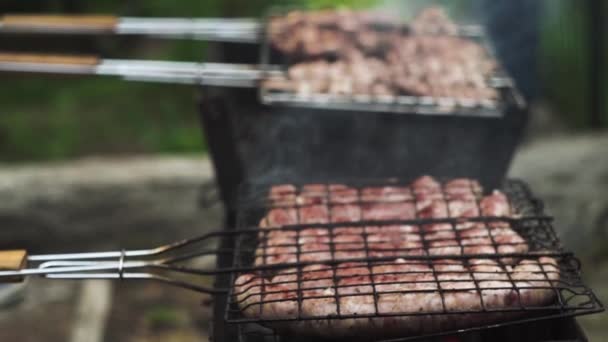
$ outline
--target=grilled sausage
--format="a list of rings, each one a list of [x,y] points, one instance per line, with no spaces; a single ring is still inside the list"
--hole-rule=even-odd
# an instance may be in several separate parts
[[[484,311],[544,305],[554,297],[553,282],[559,279],[558,261],[553,257],[526,258],[522,260],[494,255],[527,252],[529,247],[525,240],[511,228],[507,220],[497,219],[489,222],[465,220],[480,215],[501,218],[515,215],[505,194],[496,191],[484,197],[482,187],[474,180],[458,179],[442,184],[428,176],[422,176],[408,186],[367,187],[360,190],[340,184],[328,185],[312,184],[301,187],[300,191],[293,186],[284,185],[272,188],[268,197],[277,205],[290,201],[297,206],[271,209],[262,221],[255,265],[295,264],[299,266],[280,270],[275,275],[243,274],[236,279],[233,300],[237,302],[245,316],[264,320],[314,318],[310,320],[279,323],[273,323],[272,327],[280,331],[326,337],[348,337],[354,335],[389,335],[418,334],[488,323],[518,317],[516,313]],[[458,223],[437,222],[419,225],[397,224],[382,224],[383,219],[452,217],[466,219]],[[345,222],[343,226],[289,229],[289,224],[324,222]],[[349,227],[346,222],[362,220],[378,220],[374,225]],[[404,256],[445,256],[445,259],[398,259]],[[323,263],[348,259],[367,260],[363,262],[343,262],[332,265]],[[378,261],[373,258],[393,258],[393,261]],[[454,255],[463,255],[460,259],[449,259]],[[468,255],[488,255],[485,259]]]
[[[268,279],[252,274],[241,275],[235,282],[234,298],[246,316],[269,320],[276,319],[319,318],[318,320],[300,321],[271,324],[277,330],[288,330],[292,333],[334,338],[366,335],[368,336],[421,334],[484,324],[515,318],[522,313],[496,311],[546,305],[555,297],[554,284],[559,278],[558,260],[551,257],[542,257],[535,259],[527,258],[512,266],[506,266],[493,259],[437,260],[408,260],[398,259],[393,262],[369,263],[344,263],[333,266],[317,264],[298,269],[287,269]],[[370,316],[365,318],[354,318],[357,316]]]

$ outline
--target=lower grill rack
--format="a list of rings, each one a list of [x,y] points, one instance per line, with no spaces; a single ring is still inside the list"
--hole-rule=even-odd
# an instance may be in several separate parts
[[[297,215],[294,223],[279,227],[268,226],[234,237],[234,252],[223,317],[227,328],[236,333],[241,341],[286,341],[331,340],[400,341],[435,338],[447,334],[484,334],[491,329],[517,329],[575,316],[603,311],[603,305],[580,278],[580,261],[562,247],[554,231],[551,218],[543,215],[542,203],[535,199],[524,182],[508,181],[503,188],[512,210],[512,217],[451,217],[453,212],[447,211],[448,217],[392,220],[366,220],[362,216],[351,222],[332,222],[331,213],[337,203],[332,202],[331,191],[324,192],[328,197],[315,203],[327,207],[328,223],[305,223]],[[272,210],[301,209],[300,203],[279,203],[268,200],[264,192],[248,187],[246,201],[241,204],[237,225],[241,228],[255,225]],[[347,186],[357,188],[356,206],[370,205],[361,195],[365,186],[382,186],[382,182],[354,184],[350,181]],[[419,206],[416,196],[404,196],[399,205]],[[479,210],[483,195],[472,188]],[[398,187],[405,184],[393,179],[385,186]],[[450,207],[448,198],[442,200]]]
[[[280,341],[282,337],[304,336],[348,338],[354,336],[366,336],[375,341],[382,340],[376,337],[403,337],[393,341],[400,341],[443,334],[457,333],[585,314],[603,311],[602,305],[591,291],[580,280],[580,262],[569,253],[536,253],[518,257],[518,262],[497,256],[472,257],[463,256],[440,259],[424,257],[393,261],[373,261],[297,267],[283,270],[271,278],[247,276],[236,277],[237,284],[229,294],[226,321],[237,325],[244,337],[271,339]]]

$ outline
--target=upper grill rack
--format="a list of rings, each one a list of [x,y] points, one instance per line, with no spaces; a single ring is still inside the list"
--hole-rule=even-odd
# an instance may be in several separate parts
[[[423,115],[451,115],[462,112],[462,116],[497,117],[502,116],[503,105],[497,100],[478,100],[466,98],[438,98],[427,96],[375,96],[360,94],[350,95],[338,95],[317,93],[309,94],[301,94],[264,90],[261,99],[264,104],[297,107],[306,107],[352,111],[353,110],[360,111],[363,107],[367,112],[412,113]],[[507,93],[501,90],[501,94]],[[510,95],[502,95],[506,97]]]
[[[497,67],[486,81],[488,86],[497,90],[499,97],[494,100],[487,99],[481,100],[466,98],[437,97],[408,95],[386,96],[376,96],[364,94],[343,95],[315,93],[307,94],[299,94],[289,91],[273,89],[263,85],[258,89],[261,101],[265,104],[292,107],[306,107],[353,111],[403,113],[413,113],[423,115],[452,115],[482,117],[502,117],[509,106],[520,108],[525,108],[525,101],[517,89],[513,80],[509,77],[504,68],[500,63],[484,29],[476,24],[467,26],[460,26],[456,35],[461,38],[471,40],[483,47],[487,54],[497,62]],[[261,65],[263,70],[273,70],[271,62],[274,57],[270,35],[263,35],[261,54]],[[267,22],[273,17],[287,14],[287,8],[275,8],[268,13]],[[275,76],[278,80],[284,80],[286,76],[279,77]]]
[[[288,78],[283,70],[298,57],[289,55],[275,58],[278,53],[273,47],[269,24],[273,17],[284,15],[295,8],[281,7],[269,11],[264,21],[251,20],[209,19],[187,20],[179,19],[103,18],[104,24],[87,25],[87,21],[67,20],[67,25],[51,18],[50,24],[44,25],[45,17],[25,18],[7,17],[8,22],[0,23],[0,31],[17,32],[30,29],[38,33],[67,33],[76,31],[82,33],[113,32],[119,34],[144,34],[149,33],[165,37],[188,36],[212,40],[244,41],[255,42],[260,45],[260,63],[246,65],[235,65],[216,63],[197,63],[130,60],[80,58],[72,56],[50,56],[6,54],[0,61],[0,71],[101,75],[120,76],[127,80],[136,81],[192,84],[234,87],[256,87],[262,104],[366,112],[379,112],[430,115],[451,115],[475,117],[502,117],[512,107],[525,108],[525,102],[516,89],[513,81],[500,65],[485,80],[488,86],[497,90],[497,97],[490,99],[477,99],[473,96],[457,97],[438,97],[410,95],[388,96],[377,96],[362,94],[349,96],[325,94],[304,95],[265,87],[263,82],[273,79],[281,81]],[[456,35],[464,39],[473,40],[484,48],[489,56],[499,62],[482,28],[478,26],[461,26]],[[26,20],[25,25],[13,25],[20,20]]]

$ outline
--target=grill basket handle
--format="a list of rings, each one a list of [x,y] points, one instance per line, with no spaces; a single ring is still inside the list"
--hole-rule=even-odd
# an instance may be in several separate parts
[[[21,270],[26,267],[27,263],[27,256],[28,254],[26,250],[6,250],[4,251],[0,251],[0,270],[5,271],[17,271]],[[15,277],[8,277],[4,278],[0,277],[0,283],[13,282],[21,282],[23,279],[23,277],[17,276]]]
[[[10,53],[0,53],[0,62],[7,63],[39,64],[73,65],[90,66],[96,66],[100,62],[99,58],[95,56],[80,55],[54,55],[32,54]]]
[[[86,33],[93,32],[97,33],[110,32],[114,32],[119,22],[119,17],[108,15],[31,15],[9,14],[2,17],[0,24],[3,30],[13,31],[36,32],[36,31],[43,32]]]
[[[17,72],[34,72],[70,74],[95,74],[97,66],[102,62],[97,56],[82,55],[52,55],[36,54],[6,53],[0,52],[0,71]]]
[[[259,43],[262,34],[263,24],[256,18],[160,18],[120,17],[109,15],[71,15],[9,14],[0,17],[0,32],[15,33],[60,34],[107,34],[130,35],[149,35],[167,39],[180,38],[226,42]]]

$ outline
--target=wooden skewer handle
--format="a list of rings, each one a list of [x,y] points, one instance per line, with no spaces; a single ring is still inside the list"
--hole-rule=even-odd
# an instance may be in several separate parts
[[[119,23],[119,17],[108,15],[86,15],[82,16],[72,15],[16,15],[10,14],[2,16],[1,21],[3,28],[19,30],[42,30],[46,29],[50,30],[83,31],[113,32]]]
[[[6,250],[4,251],[0,251],[0,271],[17,271],[22,269],[27,266],[27,250]],[[0,277],[0,282],[4,283],[11,282],[19,282],[23,280],[23,277]]]
[[[53,64],[70,65],[89,66],[93,67],[99,64],[100,60],[97,56],[84,55],[80,56],[74,55],[56,55],[34,54],[8,53],[4,53],[0,52],[0,63],[16,63],[39,64]]]

